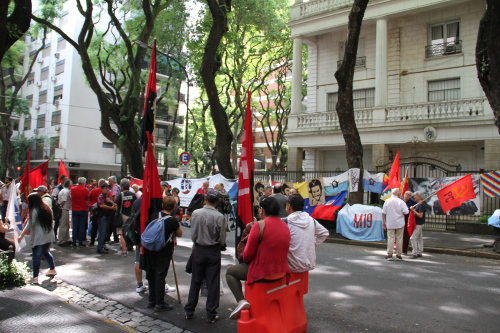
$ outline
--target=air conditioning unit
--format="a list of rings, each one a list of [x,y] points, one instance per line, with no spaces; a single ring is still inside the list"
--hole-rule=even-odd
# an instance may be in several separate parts
[[[55,53],[54,56],[55,58],[59,58],[60,57],[60,53]]]
[[[56,106],[60,105],[59,104],[59,100],[55,100],[53,104]]]
[[[40,110],[40,106],[39,105],[35,105],[35,110]]]
[[[57,78],[56,76],[51,76],[51,81],[56,82]]]
[[[36,134],[38,134],[38,130],[36,127],[34,130],[33,128],[33,133]]]
[[[39,81],[35,84],[39,87],[43,86],[42,85],[42,82],[40,81]]]
[[[259,137],[263,138],[261,137],[264,137],[264,135],[265,134],[261,133],[260,132]]]
[[[37,62],[39,63],[43,63],[43,58],[44,57],[40,56],[37,58]]]
[[[58,131],[60,130],[60,125],[55,125],[55,130]]]

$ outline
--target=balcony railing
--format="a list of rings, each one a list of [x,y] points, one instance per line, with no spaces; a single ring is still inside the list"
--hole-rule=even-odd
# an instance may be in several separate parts
[[[366,68],[366,57],[364,56],[360,57],[357,57],[356,60],[355,67],[358,68]],[[338,60],[337,63],[337,68],[338,70],[343,62],[343,60]]]
[[[334,112],[325,112],[306,114],[302,114],[297,117],[297,128],[304,129],[310,128],[327,127],[333,129],[339,129],[339,122],[337,112],[333,111]],[[355,110],[354,109],[355,121],[358,127],[374,123],[373,122],[373,109],[359,109]]]
[[[455,40],[457,41],[450,42],[431,45],[426,46],[425,51],[426,49],[426,57],[428,58],[447,55],[462,53],[462,45],[461,40]]]
[[[173,122],[174,118],[174,117],[172,114],[164,112],[158,111],[157,112],[156,119],[161,121],[172,122]],[[176,120],[176,124],[183,124],[184,122],[184,117],[182,116],[177,116]]]
[[[355,0],[318,0],[306,2],[300,5],[300,18],[312,16],[318,14],[322,12],[330,11],[347,7],[351,7],[354,1]]]
[[[386,108],[386,122],[395,122],[408,121],[449,119],[464,118],[476,118],[484,116],[484,109],[483,107],[484,99],[481,98],[477,99],[473,99],[449,101],[437,102],[430,102],[413,105],[398,106]]]

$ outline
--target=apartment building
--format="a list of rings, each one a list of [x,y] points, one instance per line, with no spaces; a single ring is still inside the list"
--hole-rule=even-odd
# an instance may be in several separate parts
[[[475,64],[475,52],[479,23],[486,7],[485,0],[371,0],[367,7],[360,36],[354,78],[354,98],[355,117],[364,150],[363,162],[365,169],[383,171],[388,169],[397,147],[401,149],[402,164],[414,165],[414,178],[436,168],[449,172],[464,170],[498,170],[500,166],[500,141],[491,110],[478,81]],[[286,136],[289,148],[289,169],[312,168],[319,170],[345,170],[347,166],[344,142],[339,126],[336,108],[338,86],[334,74],[343,58],[348,16],[354,0],[296,0],[291,9],[290,27],[294,44],[294,59],[300,58],[303,46],[307,44],[308,67],[307,112],[300,103],[300,75],[293,75],[292,109]],[[293,72],[302,72],[301,62],[294,62]]]

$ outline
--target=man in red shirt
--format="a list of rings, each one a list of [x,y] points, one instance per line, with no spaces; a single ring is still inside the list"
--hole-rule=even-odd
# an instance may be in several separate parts
[[[98,186],[90,191],[88,205],[89,203],[89,210],[93,209],[92,208],[92,205],[96,203],[99,196],[102,193],[101,186],[103,184],[107,181],[106,180],[101,178],[98,183]],[[98,224],[97,217],[91,213],[91,221],[92,225],[91,232],[90,248],[95,248],[95,240],[97,236],[98,227],[97,222]]]
[[[87,203],[89,195],[89,190],[85,187],[86,183],[86,178],[81,176],[78,180],[78,185],[72,187],[70,190],[72,202],[72,207],[71,205],[72,213],[73,228],[72,231],[72,244],[75,248],[78,240],[78,247],[82,247],[84,246],[83,242],[85,241],[86,226],[88,214],[88,210]]]
[[[199,188],[196,193],[197,194],[201,194],[206,195],[208,191],[209,187],[209,181],[207,180],[203,182],[202,188]]]

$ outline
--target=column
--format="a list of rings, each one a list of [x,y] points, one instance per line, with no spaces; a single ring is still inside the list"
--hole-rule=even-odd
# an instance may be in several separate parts
[[[302,110],[302,95],[302,89],[301,85],[302,81],[302,37],[297,37],[293,39],[293,53],[292,76],[292,84],[291,107],[291,114],[300,114]]]
[[[295,147],[289,147],[288,150],[288,170],[291,171],[298,171],[302,169],[303,153],[303,148]],[[294,181],[297,182],[299,177],[298,178],[298,174],[297,177]]]
[[[496,139],[485,140],[484,151],[484,167],[485,171],[493,171],[500,170],[500,140]]]
[[[388,41],[387,18],[381,18],[376,21],[376,57],[375,92],[375,107],[384,107],[387,105],[388,87],[388,66],[387,62],[388,50]]]
[[[372,147],[372,163],[371,170],[376,171],[377,171],[377,166],[381,166],[384,165],[389,162],[389,146],[384,144],[373,144]]]

